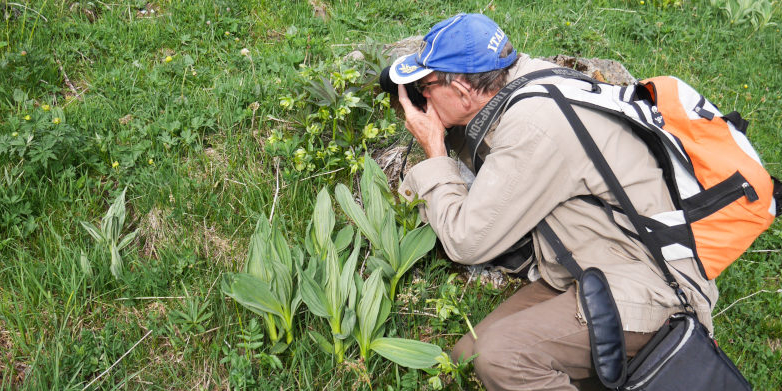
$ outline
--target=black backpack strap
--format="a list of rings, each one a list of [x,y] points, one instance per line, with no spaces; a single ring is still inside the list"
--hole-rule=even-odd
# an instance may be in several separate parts
[[[557,76],[572,79],[582,80],[593,84],[593,88],[600,82],[585,75],[578,71],[568,68],[550,68],[532,72],[518,78],[510,82],[495,95],[476,115],[468,124],[465,128],[465,145],[471,157],[476,174],[483,162],[478,156],[478,147],[493,124],[497,121],[504,111],[509,98],[517,90],[538,79]]]
[[[601,270],[593,267],[583,270],[545,220],[537,224],[537,230],[551,246],[555,253],[557,262],[564,266],[572,276],[576,279],[578,292],[577,297],[586,318],[590,337],[591,354],[595,370],[602,383],[609,388],[616,388],[626,381],[627,365],[626,349],[621,318],[606,278]]]
[[[773,184],[773,198],[776,204],[776,211],[775,216],[778,217],[782,214],[782,181],[772,176]]]
[[[546,240],[552,248],[554,250],[557,262],[564,266],[568,271],[576,280],[580,279],[583,272],[582,268],[577,264],[571,253],[564,245],[545,220],[541,220],[537,226],[537,230]]]
[[[749,124],[749,122],[742,117],[741,114],[736,111],[727,114],[722,117],[722,119],[733,124],[736,129],[745,135]]]
[[[558,88],[552,85],[543,85],[563,113],[573,129],[582,146],[616,199],[625,214],[629,219],[644,244],[648,248],[668,285],[673,289],[686,311],[692,311],[692,307],[689,303],[683,291],[671,273],[667,266],[657,239],[648,231],[637,211],[600,150],[572,106]]]

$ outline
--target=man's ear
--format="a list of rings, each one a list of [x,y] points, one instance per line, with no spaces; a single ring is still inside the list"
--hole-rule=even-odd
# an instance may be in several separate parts
[[[471,94],[472,90],[466,88],[464,82],[460,82],[452,81],[452,85],[456,88],[460,101],[460,103],[466,107],[469,107],[472,103],[472,98]]]

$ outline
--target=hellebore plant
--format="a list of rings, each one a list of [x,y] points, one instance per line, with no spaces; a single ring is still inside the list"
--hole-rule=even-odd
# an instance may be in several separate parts
[[[102,219],[100,229],[96,228],[92,223],[85,221],[81,221],[81,224],[85,229],[96,241],[100,245],[106,246],[110,252],[111,256],[111,261],[110,270],[115,279],[121,278],[123,271],[123,265],[120,251],[132,242],[136,235],[137,230],[130,233],[121,238],[121,234],[126,217],[125,198],[125,194],[127,189],[126,187],[114,201],[105,215]],[[82,261],[82,268],[86,266],[84,261]]]
[[[316,332],[312,331],[310,335],[323,350],[336,356],[337,362],[342,363],[347,348],[346,339],[350,336],[356,321],[355,303],[356,295],[356,286],[354,282],[354,275],[361,245],[360,233],[356,233],[352,252],[346,259],[342,260],[338,253],[347,247],[353,234],[352,228],[343,229],[337,234],[336,243],[331,239],[334,225],[334,215],[331,199],[325,187],[318,195],[312,221],[307,233],[306,247],[311,256],[307,269],[299,272],[302,299],[313,314],[327,319],[331,329],[333,343],[328,342],[326,338]]]
[[[372,269],[380,268],[389,280],[389,298],[394,298],[398,281],[414,264],[434,247],[436,236],[430,226],[419,227],[407,232],[404,227],[399,227],[396,220],[395,203],[387,184],[387,178],[378,165],[371,158],[365,158],[365,169],[360,182],[362,197],[364,205],[364,210],[355,202],[349,189],[344,184],[337,184],[335,191],[335,197],[341,207],[371,244],[374,256],[369,258],[369,264]]]
[[[367,363],[372,351],[391,361],[408,368],[427,368],[437,364],[437,358],[442,354],[442,350],[439,346],[415,340],[385,337],[385,324],[391,309],[391,302],[385,295],[385,288],[382,278],[383,273],[382,269],[375,269],[366,282],[356,279],[360,297],[357,308],[357,315],[358,321],[353,334],[358,344],[361,358]]]
[[[277,225],[272,226],[263,214],[259,219],[252,237],[244,273],[227,274],[222,281],[222,291],[239,303],[262,317],[272,343],[278,342],[282,337],[278,331],[278,325],[285,332],[285,344],[290,344],[293,339],[293,318],[302,300],[299,292],[294,285],[294,277],[303,262],[304,253],[297,247],[289,245]]]

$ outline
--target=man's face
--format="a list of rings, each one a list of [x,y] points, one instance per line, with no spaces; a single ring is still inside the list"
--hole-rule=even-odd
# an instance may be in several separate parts
[[[441,121],[445,128],[449,128],[454,126],[465,125],[469,122],[470,117],[461,104],[459,91],[453,85],[456,81],[451,83],[437,82],[437,75],[431,74],[418,81],[418,85],[421,92],[427,100],[427,110],[435,109]]]

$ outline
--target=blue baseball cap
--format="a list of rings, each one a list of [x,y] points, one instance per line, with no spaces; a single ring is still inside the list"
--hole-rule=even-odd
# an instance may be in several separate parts
[[[434,71],[439,71],[453,73],[477,73],[506,68],[514,62],[517,56],[515,49],[507,57],[501,58],[500,53],[508,40],[507,36],[497,24],[487,16],[480,14],[468,14],[462,13],[440,22],[433,27],[424,38],[422,48],[419,52],[398,58],[392,65],[389,74],[392,81],[397,84],[406,84],[419,80]]]

